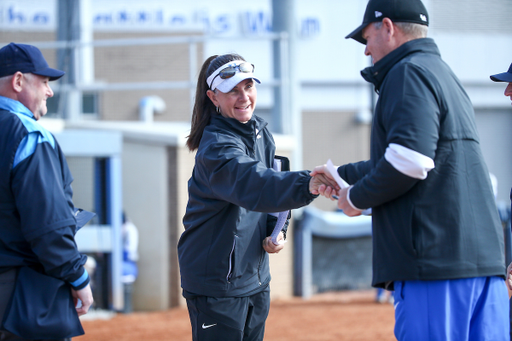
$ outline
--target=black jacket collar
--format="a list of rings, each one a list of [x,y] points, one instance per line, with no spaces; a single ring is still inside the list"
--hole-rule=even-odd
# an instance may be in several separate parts
[[[240,136],[246,145],[252,148],[254,144],[258,134],[266,127],[268,123],[263,119],[253,114],[252,118],[246,123],[242,123],[235,119],[223,117],[222,115],[216,113],[212,114],[211,125],[216,127],[219,129],[227,130],[235,134]]]
[[[381,85],[387,74],[392,67],[408,55],[419,52],[430,53],[440,55],[439,49],[432,38],[422,38],[420,39],[415,39],[405,43],[385,56],[374,65],[363,70],[361,72],[362,77],[367,81],[375,85],[375,92],[378,92]]]

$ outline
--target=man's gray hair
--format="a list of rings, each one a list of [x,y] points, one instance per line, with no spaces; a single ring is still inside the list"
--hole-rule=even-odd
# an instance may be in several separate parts
[[[0,77],[0,86],[4,86],[2,85],[9,83],[13,75],[7,75],[9,76]]]
[[[403,22],[393,22],[393,24],[399,28],[406,36],[411,37],[416,39],[420,38],[424,38],[427,37],[428,30],[428,26],[420,24],[415,23]],[[373,24],[376,29],[379,30],[382,26],[382,22],[374,22]]]

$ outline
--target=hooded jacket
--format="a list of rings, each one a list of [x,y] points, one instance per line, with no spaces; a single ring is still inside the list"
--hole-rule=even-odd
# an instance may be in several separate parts
[[[353,186],[350,191],[350,201],[360,209],[372,207],[373,237],[373,285],[383,287],[385,283],[397,280],[434,280],[501,275],[505,274],[503,233],[491,187],[489,173],[481,153],[472,105],[460,82],[448,66],[442,61],[438,48],[432,39],[424,38],[407,42],[384,57],[373,66],[361,71],[363,78],[372,83],[379,94],[372,125],[370,160],[339,167],[338,171],[341,177]],[[409,176],[400,170],[399,163],[391,164],[388,152],[391,144],[399,145],[433,160],[434,166],[423,179]]]
[[[270,281],[270,276],[267,252],[262,248],[262,242],[269,234],[267,227],[268,213],[283,211],[307,205],[316,197],[309,192],[310,175],[308,171],[288,172],[277,172],[272,169],[275,151],[275,144],[264,120],[254,115],[251,120],[244,124],[232,118],[225,118],[213,112],[211,122],[205,129],[195,159],[195,165],[192,176],[188,182],[189,198],[185,215],[183,219],[185,230],[178,243],[178,252],[182,287],[185,291],[198,295],[221,297],[243,296],[263,290]]]

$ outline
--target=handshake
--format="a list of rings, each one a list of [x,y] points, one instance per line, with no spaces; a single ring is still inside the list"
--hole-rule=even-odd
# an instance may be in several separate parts
[[[336,181],[335,177],[338,174],[332,174],[329,168],[336,170],[337,167],[328,167],[328,164],[325,164],[314,168],[314,169],[310,174],[312,177],[309,184],[309,192],[315,195],[322,195],[331,200],[339,200],[337,205],[347,216],[360,216],[363,210],[357,208],[350,202],[349,193],[351,186],[343,186],[343,184]]]

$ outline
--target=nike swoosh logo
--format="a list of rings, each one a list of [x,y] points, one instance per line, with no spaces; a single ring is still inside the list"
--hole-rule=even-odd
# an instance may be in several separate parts
[[[207,329],[216,325],[217,324],[206,325],[203,323],[202,327],[203,329]]]

